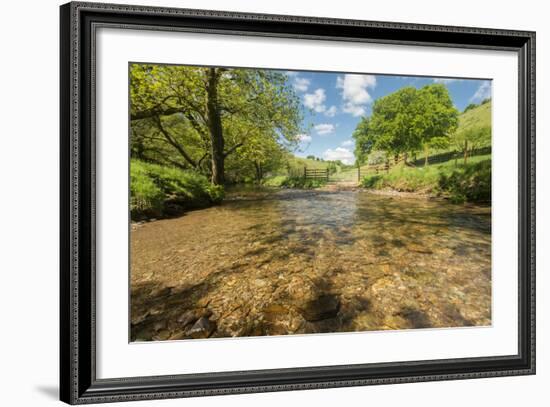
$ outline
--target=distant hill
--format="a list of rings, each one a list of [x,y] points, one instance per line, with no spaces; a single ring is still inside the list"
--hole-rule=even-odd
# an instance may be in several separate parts
[[[472,130],[486,127],[491,128],[492,123],[491,118],[491,112],[492,104],[489,100],[489,102],[483,104],[469,110],[463,113],[459,117],[459,126],[457,132]]]
[[[291,168],[295,168],[303,170],[304,166],[311,169],[326,168],[330,162],[299,157],[295,156],[290,156],[288,159]]]

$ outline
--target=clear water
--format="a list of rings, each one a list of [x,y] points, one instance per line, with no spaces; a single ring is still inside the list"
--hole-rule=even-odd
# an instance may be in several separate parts
[[[131,340],[189,339],[190,321],[204,315],[210,325],[203,337],[248,336],[491,325],[491,226],[490,207],[470,205],[455,205],[442,201],[376,195],[365,191],[242,190],[232,192],[221,206],[189,212],[182,217],[133,225],[131,235]]]

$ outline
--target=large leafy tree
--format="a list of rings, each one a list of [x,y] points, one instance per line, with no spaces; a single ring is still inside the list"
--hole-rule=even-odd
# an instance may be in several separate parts
[[[229,156],[236,155],[248,144],[269,145],[276,143],[284,148],[294,143],[301,119],[298,99],[284,74],[273,71],[250,69],[233,69],[208,67],[165,66],[142,64],[133,64],[130,71],[130,115],[135,144],[132,151],[139,151],[161,161],[205,171],[206,159],[210,162],[208,169],[213,184],[223,184],[225,180],[225,163]],[[262,149],[257,149],[259,156]]]
[[[454,133],[458,125],[458,110],[455,108],[446,86],[442,84],[432,84],[424,87],[419,90],[417,100],[420,105],[417,110],[416,124],[418,127],[424,151],[426,165],[428,164],[429,150],[431,146],[443,148],[448,145],[450,136]]]
[[[356,163],[358,166],[365,163],[369,155],[372,151],[376,144],[376,140],[374,136],[374,132],[370,131],[369,125],[370,121],[368,117],[363,117],[352,134],[355,141],[355,147],[354,154],[356,159]]]
[[[405,87],[393,93],[379,99],[374,103],[372,115],[361,120],[353,134],[356,141],[356,147],[355,154],[358,159],[364,161],[370,152],[374,150],[381,150],[394,155],[396,161],[400,154],[406,154],[424,149],[427,157],[430,145],[440,145],[445,142],[456,128],[458,121],[458,111],[454,108],[446,86],[439,84],[432,84],[419,89],[412,87]]]
[[[422,137],[419,117],[421,113],[417,90],[413,87],[405,87],[376,101],[373,106],[373,111],[369,123],[369,129],[372,133],[371,137],[375,140],[376,149],[383,150],[398,157],[402,153],[406,153],[410,151],[416,150],[421,143]]]

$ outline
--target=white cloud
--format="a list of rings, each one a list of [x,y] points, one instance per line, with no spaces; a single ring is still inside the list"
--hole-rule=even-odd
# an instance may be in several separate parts
[[[376,85],[376,77],[373,75],[367,75],[347,74],[342,77],[337,77],[336,87],[342,90],[343,105],[342,110],[355,116],[359,116],[365,114],[365,105],[372,102],[372,98],[368,91],[369,88],[373,89]]]
[[[333,133],[335,130],[335,125],[327,123],[322,123],[314,126],[314,128],[318,135],[327,135]]]
[[[346,164],[352,164],[355,160],[354,154],[348,148],[338,147],[334,149],[328,149],[323,153],[323,157],[327,160],[340,160]]]
[[[286,75],[290,77],[294,77],[298,75],[298,72],[294,71],[286,71]]]
[[[304,105],[308,108],[313,110],[318,113],[324,112],[326,110],[326,106],[324,104],[326,97],[325,91],[323,88],[319,88],[312,93],[304,95]]]
[[[334,117],[336,115],[337,111],[337,107],[333,105],[324,112],[324,114],[328,117]]]
[[[310,135],[304,134],[298,134],[296,137],[297,140],[301,142],[310,142],[312,141],[312,137]]]
[[[470,102],[480,102],[487,98],[491,98],[491,85],[490,81],[483,81],[472,97],[470,98]]]
[[[310,84],[310,80],[306,78],[301,78],[296,76],[294,80],[294,88],[298,91],[302,92],[306,92],[307,91]]]
[[[345,147],[349,147],[354,145],[354,141],[352,140],[345,140],[345,141],[341,143],[341,146]]]
[[[355,117],[361,116],[365,114],[366,111],[364,107],[359,105],[354,105],[350,103],[345,103],[342,108],[343,112],[351,114]]]

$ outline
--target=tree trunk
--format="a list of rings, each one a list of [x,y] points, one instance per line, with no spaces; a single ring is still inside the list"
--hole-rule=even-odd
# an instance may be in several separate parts
[[[224,174],[224,162],[225,158],[224,151],[224,142],[220,111],[218,99],[218,86],[219,74],[216,68],[209,68],[207,72],[207,113],[208,127],[211,139],[212,176],[211,182],[216,185],[223,185],[225,181]]]
[[[424,149],[425,159],[424,166],[428,166],[429,164],[429,148],[427,144],[424,145]]]
[[[469,141],[465,140],[464,145],[464,164],[467,164],[468,152],[468,142]]]
[[[263,172],[261,164],[255,161],[254,160],[254,164],[256,171],[256,179],[259,185],[259,182],[260,184],[263,178]]]

